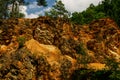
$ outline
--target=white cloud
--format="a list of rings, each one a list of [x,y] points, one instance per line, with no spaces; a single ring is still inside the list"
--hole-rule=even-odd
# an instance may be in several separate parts
[[[32,2],[29,6],[28,4],[28,8],[31,9],[40,8],[42,6],[39,6],[38,7],[37,2]]]
[[[51,7],[48,7],[43,10],[44,11],[50,11]]]
[[[34,3],[27,6],[20,5],[19,8],[20,13],[23,13],[25,16],[25,18],[35,18],[40,17],[38,16],[41,12],[32,13],[28,14],[27,11],[27,9],[34,9],[39,8],[41,7],[37,6],[37,2],[32,2]],[[12,10],[12,5],[10,5],[8,7],[10,13]]]
[[[37,18],[38,16],[39,15],[35,14],[32,13],[28,15],[27,10],[27,6],[20,6],[20,12],[24,14],[25,14],[25,18]]]
[[[25,6],[20,6],[19,8],[21,13],[25,14],[26,17],[27,14],[27,7]]]
[[[40,7],[42,6],[38,6],[37,3],[38,2],[33,2],[27,6],[22,6],[21,8],[21,12],[25,14],[25,18],[38,18],[40,14],[44,13],[41,11],[30,13],[28,15],[27,11],[28,9],[32,10],[31,9],[33,10],[42,8]]]
[[[65,4],[65,7],[68,11],[73,12],[77,11],[78,12],[85,10],[88,6],[89,7],[90,4],[93,3],[95,5],[99,3],[99,2],[103,0],[60,0],[64,3],[62,4]]]
[[[27,15],[26,18],[36,18],[40,17],[36,14],[30,13],[32,14]]]
[[[40,15],[44,15],[44,12],[49,11],[50,11],[51,7],[46,7],[48,8],[45,8],[42,10],[38,12],[37,12],[33,14]]]

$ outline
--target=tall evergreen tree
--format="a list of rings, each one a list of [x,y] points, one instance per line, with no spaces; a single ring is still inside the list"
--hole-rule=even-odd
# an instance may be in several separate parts
[[[55,18],[56,17],[62,17],[67,18],[69,16],[69,12],[65,9],[64,5],[61,0],[58,1],[57,0],[55,6],[54,4],[51,10],[47,12],[45,12],[46,17],[47,16],[50,16]]]

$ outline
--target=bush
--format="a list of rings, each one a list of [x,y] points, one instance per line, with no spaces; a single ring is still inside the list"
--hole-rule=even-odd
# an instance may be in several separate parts
[[[19,44],[19,48],[22,48],[24,45],[25,41],[25,37],[20,37],[17,39]]]
[[[117,61],[113,58],[109,59],[111,58],[106,58],[106,66],[107,68],[103,70],[99,70],[95,71],[96,70],[89,69],[83,68],[85,69],[79,69],[74,71],[71,77],[72,79],[73,80],[120,80],[120,69],[119,65],[120,63],[119,62],[115,62]]]
[[[106,66],[109,68],[107,69],[111,71],[111,74],[109,76],[110,80],[120,80],[120,65],[119,67],[120,63],[120,62],[117,62],[116,59],[112,58],[106,58]]]
[[[75,70],[72,75],[71,78],[73,80],[120,80],[120,70],[116,71],[106,70],[99,70],[97,71],[89,69],[77,69],[79,70]]]
[[[75,47],[76,52],[77,54],[86,55],[86,53],[83,43],[80,43],[79,45]]]

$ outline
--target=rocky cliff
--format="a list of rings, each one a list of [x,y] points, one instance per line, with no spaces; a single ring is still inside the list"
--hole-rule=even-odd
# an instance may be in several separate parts
[[[115,61],[119,63],[120,61],[120,32],[119,28],[114,21],[108,18],[104,19],[100,19],[92,22],[88,25],[76,25],[71,23],[67,20],[64,20],[60,18],[56,19],[52,19],[48,17],[40,17],[36,19],[16,19],[0,20],[0,79],[3,80],[56,80],[70,80],[70,78],[74,70],[85,67],[86,68],[98,69],[102,69],[105,68],[105,60],[108,59],[115,59]]]

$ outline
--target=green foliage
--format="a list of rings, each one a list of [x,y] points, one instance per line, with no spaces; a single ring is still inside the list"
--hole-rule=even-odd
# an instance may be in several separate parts
[[[21,13],[20,12],[18,16],[20,17],[18,18],[21,18],[25,17],[25,14]]]
[[[91,71],[86,69],[77,69],[79,70],[75,70],[72,75],[71,78],[73,80],[88,80],[88,74],[89,76]]]
[[[119,16],[120,12],[120,7],[119,3],[120,5],[120,0],[103,0],[99,5],[95,6],[92,4],[84,11],[82,12],[74,12],[72,15],[71,20],[73,23],[80,24],[87,24],[91,22],[93,20],[102,18],[109,17],[116,21],[116,22],[120,27],[120,22],[119,24],[120,20],[120,14]]]
[[[64,18],[68,18],[69,14],[69,13],[65,8],[63,3],[61,3],[63,2],[59,0],[58,2],[57,0],[55,5],[54,5],[50,11],[45,12],[45,15],[48,16],[55,18],[59,17]]]
[[[116,70],[118,71],[110,71],[113,73],[109,76],[110,80],[120,80],[120,70]]]
[[[106,56],[106,62],[105,60],[106,64],[106,67],[107,65],[108,69],[115,71],[120,70],[119,63],[120,65],[120,62],[116,62],[116,59],[112,58],[107,58]]]
[[[79,45],[75,47],[76,52],[77,54],[86,55],[86,50],[85,52],[86,48],[85,50],[83,43],[80,43]]]
[[[106,15],[107,16],[108,16],[116,21],[116,22],[120,27],[120,22],[119,24],[120,20],[120,14],[119,16],[120,12],[120,0],[106,0],[102,1],[102,2],[101,6],[103,6],[102,10]]]
[[[71,77],[72,80],[120,80],[120,70],[119,71],[111,71],[111,70],[97,70],[96,72],[95,70],[91,70],[91,69],[79,69],[75,71],[74,72]],[[114,73],[114,72],[116,72]],[[115,74],[115,73],[117,73]]]
[[[46,0],[37,0],[37,5],[42,6],[42,5],[46,7],[47,5],[47,4]]]
[[[89,55],[86,53],[86,50],[83,43],[80,43],[79,45],[75,47],[76,53],[80,55],[79,56],[77,59],[78,64],[83,64],[84,68],[86,68],[88,63],[90,59]]]
[[[85,11],[81,12],[75,12],[72,14],[71,21],[76,24],[87,24],[94,20],[106,17],[104,12],[101,11],[101,6],[97,5],[99,6],[94,6],[92,3]]]
[[[110,70],[112,72],[110,76],[109,74],[109,78],[112,80],[120,80],[120,62],[117,62],[116,59],[112,58],[107,58],[106,56],[106,68],[107,66],[109,71]]]
[[[10,12],[10,13],[9,17],[12,18],[19,18],[18,14],[19,16],[19,12]]]
[[[120,12],[120,7],[119,3],[120,5],[120,0],[103,0],[103,1],[96,6],[95,7],[92,3],[85,11],[81,12],[75,12],[72,14],[71,21],[76,24],[87,24],[94,20],[102,18],[109,17],[116,21],[116,22],[120,27],[120,22],[119,24],[120,20],[120,14],[119,16]]]
[[[25,41],[25,37],[20,37],[17,39],[19,44],[19,48],[22,48],[24,45]]]
[[[71,21],[76,24],[83,24],[84,22],[84,16],[81,14],[83,13],[75,12],[73,13],[72,14]]]
[[[7,17],[8,15],[7,10],[8,12],[7,7],[8,5],[7,0],[0,0],[0,18],[2,19]]]

